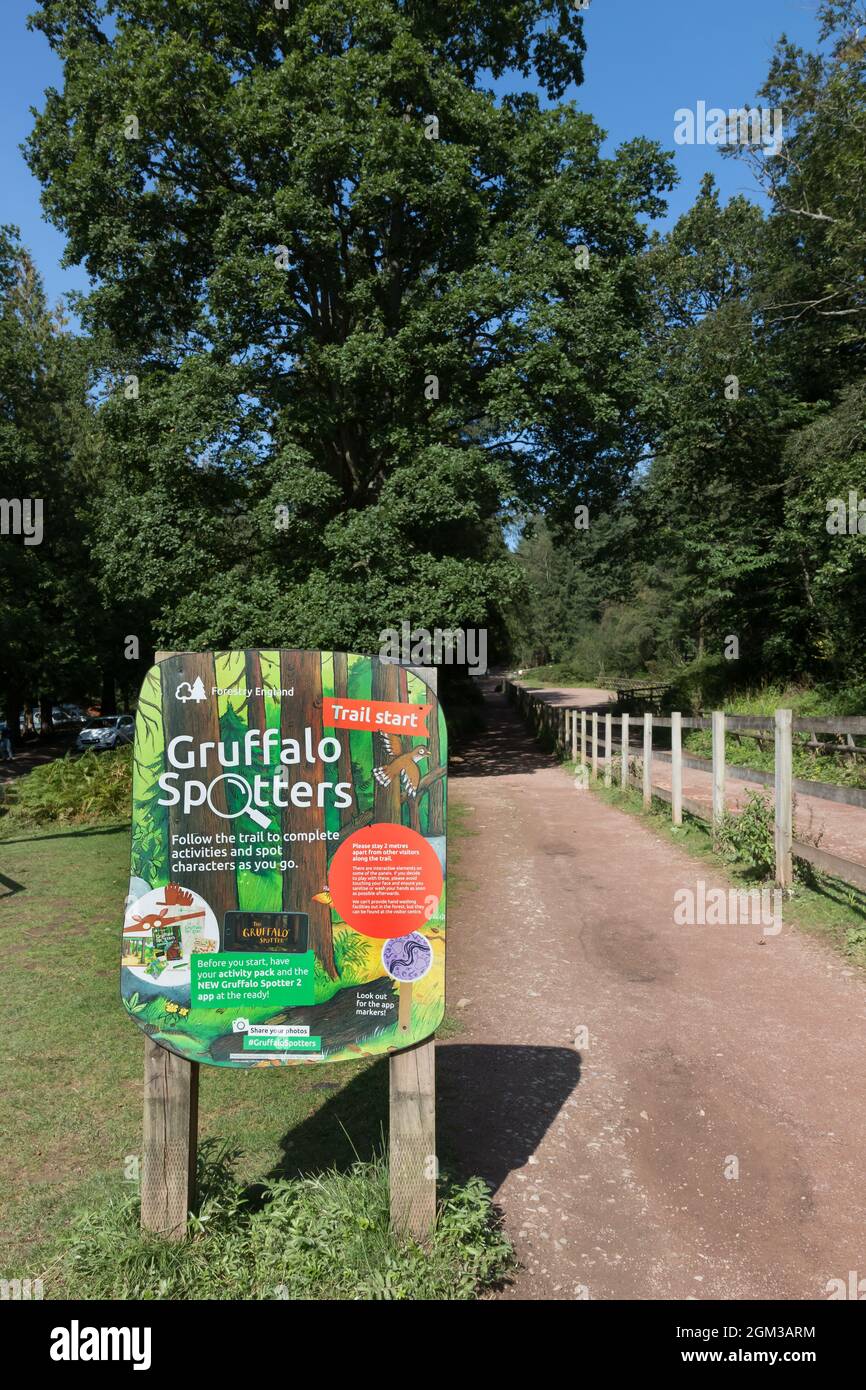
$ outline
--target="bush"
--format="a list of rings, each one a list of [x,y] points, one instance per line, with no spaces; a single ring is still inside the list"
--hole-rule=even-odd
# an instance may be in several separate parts
[[[752,865],[762,878],[768,877],[775,869],[775,814],[773,805],[758,792],[748,793],[746,806],[737,814],[726,812],[715,827],[715,847],[722,857],[731,862],[739,860]]]
[[[72,825],[130,819],[131,810],[131,786],[132,750],[129,746],[100,753],[88,752],[79,757],[69,755],[34,769],[7,788],[5,800],[0,809],[0,836],[8,836],[13,830],[37,828],[48,825]]]
[[[190,1216],[186,1241],[168,1242],[141,1236],[138,1197],[121,1198],[78,1216],[65,1249],[50,1272],[59,1277],[67,1296],[132,1300],[179,1299],[471,1300],[504,1277],[514,1261],[511,1248],[497,1221],[487,1186],[477,1177],[461,1185],[444,1184],[436,1228],[428,1249],[395,1238],[389,1228],[388,1174],[384,1161],[358,1162],[348,1171],[273,1182],[254,1196],[233,1175],[236,1153],[215,1148],[212,1142],[201,1145],[199,1180],[201,1199],[198,1214]]]

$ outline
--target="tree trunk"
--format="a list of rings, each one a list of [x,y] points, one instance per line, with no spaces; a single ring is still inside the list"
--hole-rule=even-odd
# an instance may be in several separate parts
[[[54,701],[52,696],[48,695],[41,695],[39,703],[40,711],[40,738],[47,738],[53,735],[54,729],[52,711]]]
[[[392,779],[389,786],[383,786],[374,777],[374,821],[402,824],[400,779]],[[373,657],[372,666],[372,699],[395,702],[400,701],[400,668],[396,665],[382,662]],[[381,736],[374,736],[374,765],[385,765],[405,748],[404,741],[393,734],[389,740],[393,752],[387,753]]]
[[[444,793],[444,781],[439,779],[430,786],[427,795],[427,808],[428,816],[427,833],[431,836],[441,836],[445,834]],[[427,742],[431,752],[428,762],[428,770],[433,772],[441,763],[441,751],[439,727],[438,703],[435,703],[428,719],[428,737]]]
[[[353,800],[351,806],[339,808],[339,822],[341,831],[352,821],[357,812],[351,758],[351,730],[345,729],[338,731],[341,745],[341,754],[337,764],[338,780],[342,783],[347,783],[352,789]],[[334,696],[348,698],[348,658],[346,654],[335,652],[333,656],[334,672]]]
[[[163,718],[166,745],[177,735],[191,735],[196,744],[210,742],[206,767],[195,772],[205,783],[223,774],[224,770],[218,762],[215,749],[220,737],[216,703],[210,696],[210,689],[216,685],[215,664],[213,654],[187,654],[168,658],[160,664]],[[225,911],[238,909],[238,900],[235,873],[213,872],[192,860],[192,866],[177,877],[176,882],[199,893],[209,903],[216,916],[222,943]],[[231,833],[234,822],[224,819],[206,802],[184,814],[176,804],[169,809],[169,830],[171,836],[191,833],[214,837],[221,833]],[[201,702],[176,700],[175,693],[181,679],[194,684],[197,678],[201,679],[209,698]],[[228,812],[225,781],[217,784],[212,795],[217,811]]]
[[[263,686],[260,651],[245,651],[245,663],[246,687],[253,692],[247,699],[247,715],[249,728],[265,729],[265,702],[263,694],[256,694],[257,690],[261,690]]]
[[[19,690],[7,691],[4,703],[3,715],[10,730],[14,746],[20,738],[22,703]]]
[[[113,715],[117,713],[115,678],[114,673],[107,668],[103,668],[100,708],[101,715]]]
[[[285,873],[283,880],[283,910],[307,913],[310,927],[310,944],[330,978],[338,979],[333,952],[333,936],[330,907],[312,900],[326,885],[328,871],[327,842],[323,840],[294,842],[284,839],[282,849],[286,856],[295,859],[298,867]],[[322,705],[321,657],[318,651],[280,651],[280,686],[295,689],[294,697],[282,696],[280,737],[295,739],[304,750],[304,728],[310,728],[314,751],[323,736]],[[321,764],[311,768],[303,762],[289,768],[292,782],[309,781],[314,787],[313,804],[308,807],[296,807],[290,803],[281,813],[283,835],[325,830],[325,809],[317,805],[316,784]]]

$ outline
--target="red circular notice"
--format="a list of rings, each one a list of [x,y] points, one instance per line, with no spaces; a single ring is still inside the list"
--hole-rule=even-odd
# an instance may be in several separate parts
[[[350,835],[337,850],[330,864],[328,886],[335,907],[345,922],[363,935],[383,939],[405,936],[420,928],[432,916],[442,892],[443,874],[437,854],[423,836],[408,828],[380,823]]]

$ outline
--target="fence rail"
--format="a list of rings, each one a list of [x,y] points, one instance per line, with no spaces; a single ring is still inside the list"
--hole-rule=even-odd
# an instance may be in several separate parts
[[[866,717],[794,719],[790,710],[777,710],[774,717],[730,716],[718,710],[709,719],[687,717],[675,712],[665,719],[649,713],[639,716],[602,711],[603,731],[600,739],[600,712],[553,704],[518,683],[506,681],[506,692],[538,734],[548,732],[558,750],[589,770],[591,778],[597,781],[601,767],[605,786],[613,785],[614,725],[618,725],[621,787],[640,787],[646,807],[656,797],[670,804],[673,824],[681,824],[683,811],[715,825],[725,813],[725,783],[730,778],[774,787],[775,873],[777,885],[790,888],[793,876],[792,860],[796,857],[853,886],[866,891],[866,867],[793,837],[793,799],[795,792],[866,809],[866,790],[793,777],[793,732],[830,733],[848,738],[866,734]],[[775,769],[773,773],[728,764],[725,755],[726,736],[750,730],[773,735],[775,750]],[[692,767],[712,774],[712,811],[683,795],[683,767]],[[713,759],[700,758],[682,753],[682,729],[711,729]],[[671,790],[652,783],[653,759],[671,763]],[[671,731],[671,751],[653,748],[653,732],[659,728]],[[641,733],[640,741],[632,741],[631,729]],[[835,752],[851,751],[849,747],[832,745]],[[632,764],[640,764],[640,776],[632,773]]]

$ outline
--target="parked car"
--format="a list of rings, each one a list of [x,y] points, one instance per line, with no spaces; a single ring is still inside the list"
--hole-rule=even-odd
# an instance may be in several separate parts
[[[134,738],[134,715],[115,715],[90,719],[78,735],[75,745],[76,751],[100,751],[117,747],[124,744],[132,743]]]
[[[55,705],[52,710],[52,721],[56,727],[65,727],[88,723],[87,715],[78,706],[70,704]]]

